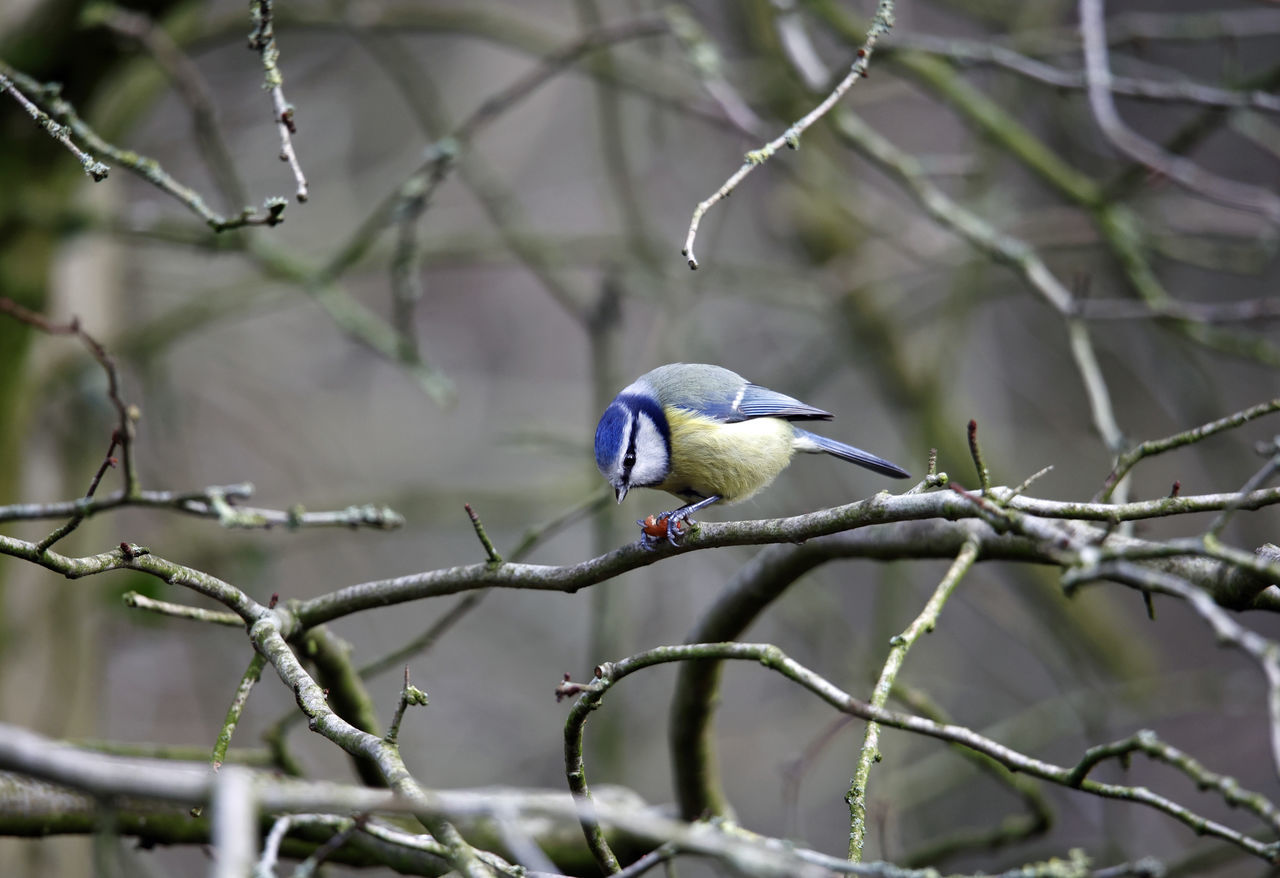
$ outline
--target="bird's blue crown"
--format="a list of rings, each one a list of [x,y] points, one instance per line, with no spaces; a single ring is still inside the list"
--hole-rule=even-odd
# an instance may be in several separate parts
[[[638,414],[642,412],[648,416],[659,432],[670,454],[670,429],[660,404],[652,395],[622,392],[618,395],[606,410],[599,422],[595,437],[595,457],[598,468],[604,473],[612,469],[619,455],[619,449],[629,448],[639,429]]]

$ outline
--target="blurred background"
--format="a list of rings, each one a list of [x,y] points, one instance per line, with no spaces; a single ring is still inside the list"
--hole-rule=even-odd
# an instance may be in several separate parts
[[[98,185],[6,95],[0,98],[0,293],[61,320],[75,316],[119,361],[125,398],[141,409],[135,455],[143,488],[185,491],[252,481],[255,506],[317,510],[385,503],[407,520],[398,531],[238,531],[164,511],[127,510],[89,519],[59,549],[90,555],[127,540],[230,581],[260,600],[313,597],[346,584],[484,560],[463,504],[471,503],[501,552],[537,533],[528,561],[569,565],[635,539],[634,519],[678,505],[667,496],[638,491],[616,508],[592,463],[594,422],[615,392],[645,370],[670,361],[714,362],[838,415],[823,431],[924,473],[931,448],[956,483],[975,484],[964,431],[975,418],[994,483],[1015,485],[1050,464],[1029,494],[1086,501],[1100,489],[1118,447],[1173,433],[1277,396],[1280,343],[1275,222],[1190,189],[1121,155],[1094,121],[1080,80],[1081,40],[1072,2],[897,2],[895,27],[837,111],[749,177],[702,219],[694,273],[680,252],[692,213],[758,147],[808,111],[848,69],[874,10],[872,2],[341,2],[278,2],[275,35],[310,199],[297,204],[243,2],[8,2],[0,12],[0,60],[62,92],[109,142],[151,158],[225,216],[275,195],[290,199],[281,225],[215,233],[185,206],[118,164]],[[1159,600],[1153,623],[1135,593],[1098,587],[1065,601],[1050,571],[984,562],[964,580],[936,631],[912,652],[901,680],[966,724],[1036,756],[1069,764],[1087,747],[1148,728],[1249,787],[1280,795],[1268,748],[1264,680],[1181,605]],[[753,548],[676,557],[578,595],[491,593],[409,665],[432,705],[408,716],[401,738],[409,768],[429,787],[565,786],[556,682],[647,647],[681,642]],[[0,557],[0,718],[58,737],[210,748],[250,651],[241,632],[144,615],[120,602],[130,589],[191,604],[195,597],[120,573],[76,582]],[[1111,70],[1138,83],[1182,83],[1161,99],[1115,95],[1124,123],[1209,172],[1273,193],[1280,182],[1280,9],[1273,3],[1108,3]],[[991,872],[1082,846],[1101,864],[1153,854],[1191,874],[1263,874],[1265,869],[1151,811],[1045,788],[1053,828],[988,845],[944,842],[1028,812],[1026,802],[936,742],[889,732],[872,779],[868,857]],[[848,841],[847,788],[863,731],[787,682],[747,666],[728,668],[718,722],[728,792],[744,825],[840,855]],[[0,317],[0,505],[80,497],[100,462],[114,422],[101,369],[74,339],[41,337]],[[803,578],[748,632],[865,697],[894,635],[912,620],[946,568],[944,562],[833,563]],[[655,804],[672,799],[666,726],[673,668],[640,674],[615,690],[587,728],[591,780],[627,785]],[[1132,497],[1237,491],[1262,464],[1252,447],[1278,430],[1265,420],[1139,467]],[[769,491],[739,507],[708,509],[707,520],[792,515],[899,488],[874,474],[819,457],[800,459]],[[421,634],[455,605],[449,598],[365,613],[332,623],[361,666]],[[1003,255],[956,232],[969,216],[1032,248],[1086,319],[1067,321]],[[67,876],[88,871],[90,839],[0,840],[0,872]],[[1172,772],[1141,760],[1097,775],[1151,786],[1210,816],[1247,824]],[[269,675],[253,693],[235,743],[248,748],[295,704]],[[351,778],[346,757],[299,726],[288,741],[312,777]],[[206,868],[198,851],[125,853],[136,869],[162,875]],[[1226,538],[1248,550],[1278,536],[1275,511],[1235,519]],[[191,62],[178,86],[155,57],[160,32]],[[369,683],[387,722],[401,677],[394,668]],[[1139,534],[1197,534],[1208,518],[1144,522]],[[1083,375],[1102,380],[1116,429],[1099,416]],[[37,540],[52,522],[6,522],[5,533]],[[1274,637],[1280,624],[1252,613],[1248,625]]]

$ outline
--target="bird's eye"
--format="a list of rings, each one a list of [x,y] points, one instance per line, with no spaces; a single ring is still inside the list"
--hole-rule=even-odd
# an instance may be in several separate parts
[[[633,467],[636,461],[636,456],[634,451],[629,451],[624,455],[623,463],[625,468],[629,469]]]

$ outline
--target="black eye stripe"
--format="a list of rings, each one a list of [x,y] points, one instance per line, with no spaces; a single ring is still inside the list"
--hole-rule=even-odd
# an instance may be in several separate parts
[[[623,462],[624,471],[629,475],[636,462],[636,448],[640,427],[640,416],[636,413],[631,420],[631,427],[628,442],[627,450],[624,455]]]

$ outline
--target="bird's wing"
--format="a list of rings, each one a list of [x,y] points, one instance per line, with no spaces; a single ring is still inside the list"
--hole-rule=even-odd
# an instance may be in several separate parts
[[[789,420],[831,420],[833,416],[828,412],[806,404],[794,398],[758,385],[748,383],[732,396],[723,399],[723,405],[710,408],[707,413],[729,422],[734,422],[763,417],[771,417]]]

